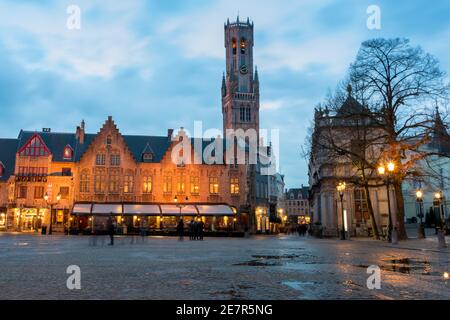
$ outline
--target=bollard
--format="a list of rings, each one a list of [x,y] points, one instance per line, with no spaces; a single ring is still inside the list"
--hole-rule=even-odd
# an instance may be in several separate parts
[[[398,229],[394,228],[391,233],[391,243],[394,245],[398,244],[398,241],[397,230]]]
[[[438,232],[438,247],[439,249],[448,247],[447,246],[446,243],[445,235],[445,231],[441,229],[439,229]]]
[[[419,223],[418,230],[418,239],[424,239],[426,238],[425,234],[425,230],[424,225],[423,223]]]

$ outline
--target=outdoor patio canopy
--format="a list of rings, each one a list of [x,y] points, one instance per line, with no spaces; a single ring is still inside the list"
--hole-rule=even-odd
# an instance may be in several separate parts
[[[158,216],[173,216],[180,215],[180,207],[181,209],[181,215],[190,216],[195,216],[199,215],[204,216],[231,216],[235,214],[235,209],[229,205],[221,204],[188,204],[184,205],[166,204],[110,204],[88,203],[75,203],[71,214],[80,216],[87,215],[115,215]]]

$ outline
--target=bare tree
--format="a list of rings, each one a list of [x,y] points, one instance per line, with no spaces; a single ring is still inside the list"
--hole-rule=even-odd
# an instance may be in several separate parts
[[[320,149],[321,156],[323,163],[327,163],[335,168],[335,177],[364,190],[364,196],[372,227],[374,238],[380,239],[380,231],[377,225],[369,190],[374,187],[378,187],[376,174],[377,164],[381,153],[379,149],[384,147],[384,131],[380,130],[377,125],[369,115],[370,110],[353,97],[360,94],[353,91],[350,84],[346,86],[345,82],[337,89],[335,94],[330,94],[325,102],[316,109],[323,114],[320,118],[320,123],[316,123],[312,140],[314,147]]]
[[[404,223],[404,201],[402,191],[402,184],[406,177],[411,174],[417,162],[426,156],[420,147],[428,142],[429,135],[431,102],[437,99],[446,99],[449,91],[449,85],[445,83],[445,73],[440,70],[438,61],[419,47],[410,46],[409,39],[396,39],[375,39],[364,42],[359,51],[356,59],[350,68],[350,81],[355,83],[371,110],[369,114],[380,129],[384,130],[386,137],[386,147],[383,155],[385,160],[394,161],[397,167],[393,186],[396,198],[397,226],[399,239],[407,239]]]

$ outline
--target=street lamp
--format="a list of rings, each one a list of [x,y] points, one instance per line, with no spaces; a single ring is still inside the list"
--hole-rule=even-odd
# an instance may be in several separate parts
[[[392,236],[393,228],[392,215],[390,201],[390,185],[393,173],[394,173],[395,169],[395,165],[392,161],[387,164],[387,170],[388,172],[386,176],[386,168],[383,164],[378,167],[378,172],[380,176],[382,176],[385,180],[386,188],[387,192],[388,212],[389,223],[388,230],[388,241],[392,243]]]
[[[441,192],[436,192],[434,196],[434,206],[438,209],[440,222],[439,227],[436,228],[438,237],[439,248],[446,248],[445,231],[445,217],[443,207],[443,199]]]
[[[344,194],[346,187],[346,183],[344,182],[340,182],[337,187],[337,190],[339,193],[341,204],[342,223],[341,240],[345,240],[346,239],[345,232],[345,223],[344,218],[345,220],[344,213],[344,207],[343,202]]]
[[[182,210],[186,205],[187,204],[178,203],[178,198],[176,195],[173,200],[177,207],[178,207],[180,211],[179,215],[181,219],[182,217]],[[190,199],[186,196],[185,199],[186,202]]]
[[[416,193],[417,210],[417,214],[420,220],[420,222],[418,228],[418,238],[420,239],[424,239],[425,237],[425,231],[423,221],[424,214],[423,205],[423,193],[421,190],[417,190]]]
[[[53,206],[58,204],[61,199],[61,195],[59,192],[56,197],[56,202],[51,202],[51,200],[47,192],[46,194],[45,192],[44,199],[50,207],[50,217],[48,235],[51,235],[52,233],[53,215]]]

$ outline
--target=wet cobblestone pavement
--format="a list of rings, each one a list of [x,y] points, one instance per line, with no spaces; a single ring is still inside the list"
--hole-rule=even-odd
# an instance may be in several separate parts
[[[98,237],[96,247],[89,243],[91,237],[57,235],[49,236],[0,233],[0,299],[450,299],[450,280],[445,280],[442,273],[450,271],[450,249],[438,250],[432,239],[406,241],[395,247],[386,243],[361,240],[342,241],[330,239],[301,238],[294,236],[258,236],[244,239],[208,238],[203,241],[179,241],[175,238],[146,238],[143,243],[141,237],[136,237],[134,244],[131,237],[116,237],[116,246],[107,246],[108,238]],[[66,268],[70,265],[78,265],[81,269],[81,290],[68,290],[66,286]],[[367,290],[366,281],[369,276],[366,272],[369,265],[377,265],[382,269],[380,290]]]

